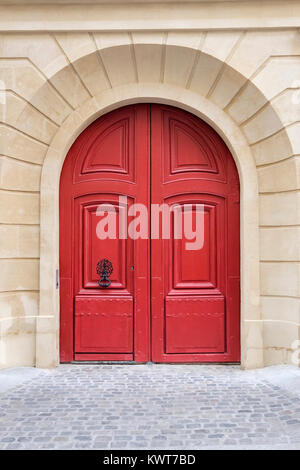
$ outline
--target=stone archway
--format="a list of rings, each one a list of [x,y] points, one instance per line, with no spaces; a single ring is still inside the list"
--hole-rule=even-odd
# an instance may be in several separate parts
[[[228,116],[209,101],[189,91],[182,91],[179,99],[177,88],[161,87],[159,96],[153,93],[153,88],[146,85],[137,88],[135,84],[122,87],[123,100],[117,93],[106,97],[106,106],[102,107],[93,100],[85,104],[85,107],[74,112],[66,123],[62,125],[47,153],[43,167],[41,187],[41,211],[40,314],[37,323],[37,367],[54,367],[58,362],[59,322],[59,289],[47,280],[54,277],[59,264],[58,227],[59,220],[58,199],[60,173],[68,148],[84,128],[102,114],[125,104],[147,101],[171,104],[189,111],[205,120],[217,130],[231,150],[239,172],[241,187],[241,289],[242,294],[241,317],[241,333],[242,367],[247,368],[263,366],[262,326],[259,307],[259,257],[258,226],[258,198],[256,170],[251,153],[242,133]]]
[[[34,250],[35,260],[24,259],[24,249],[11,261],[2,260],[4,276],[3,286],[9,293],[4,301],[6,311],[10,311],[11,303],[20,298],[20,292],[11,294],[9,290],[20,289],[22,296],[36,304],[33,309],[22,303],[15,310],[18,318],[4,320],[9,332],[6,345],[5,328],[2,336],[8,364],[13,354],[12,332],[19,331],[14,337],[22,344],[19,334],[24,329],[31,348],[25,363],[32,364],[36,355],[36,364],[44,368],[57,365],[58,347],[59,290],[55,284],[58,255],[58,184],[61,166],[69,147],[81,131],[101,114],[122,105],[144,101],[170,104],[187,110],[207,121],[223,137],[234,157],[240,174],[242,203],[241,223],[242,239],[242,366],[247,368],[262,366],[264,353],[266,364],[288,362],[293,341],[299,337],[299,317],[297,310],[299,291],[298,245],[299,203],[299,107],[290,107],[294,91],[291,79],[298,70],[298,31],[218,31],[196,32],[70,33],[13,35],[3,49],[5,75],[9,113],[5,117],[6,127],[0,131],[5,137],[3,154],[16,160],[38,162],[42,167],[41,187],[38,168],[30,169],[34,181],[24,180],[20,186],[29,194],[12,194],[10,188],[20,187],[14,177],[6,181],[3,196],[8,208],[17,206],[26,213],[27,221],[34,221],[36,241],[41,227],[40,260],[37,245]],[[6,173],[21,171],[19,163],[3,160]],[[4,214],[8,223],[19,224],[20,214]],[[24,362],[19,350],[15,355],[19,364]],[[39,288],[38,277],[40,265],[40,301],[38,306]],[[27,293],[27,289],[34,290],[34,296]],[[26,325],[31,314],[30,327]],[[35,320],[37,337],[35,344]]]

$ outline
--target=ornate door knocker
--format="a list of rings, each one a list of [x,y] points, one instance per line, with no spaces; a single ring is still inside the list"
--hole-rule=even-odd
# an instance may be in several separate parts
[[[107,288],[111,285],[111,281],[109,279],[113,271],[113,267],[111,262],[107,259],[101,259],[97,264],[97,273],[100,277],[101,276],[99,281],[98,282],[99,286],[103,288]]]

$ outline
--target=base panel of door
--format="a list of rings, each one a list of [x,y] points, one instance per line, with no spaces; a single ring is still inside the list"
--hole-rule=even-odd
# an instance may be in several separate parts
[[[222,354],[210,355],[204,354],[199,357],[199,355],[195,356],[184,357],[184,355],[172,355],[172,358],[168,355],[164,356],[159,359],[153,359],[152,363],[157,364],[161,363],[176,364],[189,364],[193,363],[198,364],[212,364],[210,363],[220,364],[224,363],[239,364],[240,362],[240,358],[235,357],[232,355],[220,355]],[[97,363],[95,362],[103,363],[107,362],[112,363],[126,363],[143,364],[148,362],[146,361],[136,361],[132,354],[75,354],[72,362],[82,362]]]
[[[193,363],[203,363],[203,364],[207,363],[211,364],[212,363],[233,363],[237,364],[240,363],[240,358],[235,355],[230,354],[214,354],[208,355],[210,354],[192,355],[175,354],[173,355],[164,355],[159,358],[154,358],[152,359],[154,363],[180,363],[184,364],[184,363],[188,364]]]
[[[64,364],[85,365],[83,364],[92,365],[130,365],[155,365],[162,364],[175,365],[173,366],[180,365],[193,365],[191,364],[200,365],[211,365],[211,362],[180,362],[174,363],[176,362],[149,362],[123,361],[95,360],[88,360],[82,361],[74,360],[70,362],[60,362],[60,364]],[[213,365],[224,365],[228,366],[233,365],[238,366],[242,363],[234,361],[236,362],[214,362]]]
[[[78,354],[75,353],[74,358],[75,361],[128,361],[134,361],[133,354],[104,354],[88,353],[86,354],[82,353]]]
[[[74,360],[70,363],[76,365],[134,365],[139,364],[135,361],[91,361],[90,360],[84,361],[78,361]],[[62,361],[61,364],[64,364]]]

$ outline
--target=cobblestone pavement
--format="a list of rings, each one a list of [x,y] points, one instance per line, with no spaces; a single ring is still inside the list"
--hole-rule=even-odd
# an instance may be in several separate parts
[[[62,365],[54,370],[44,370],[11,389],[0,394],[0,449],[182,449],[223,448],[285,448],[300,449],[300,397],[266,380],[263,374],[253,375],[234,366],[180,365]]]

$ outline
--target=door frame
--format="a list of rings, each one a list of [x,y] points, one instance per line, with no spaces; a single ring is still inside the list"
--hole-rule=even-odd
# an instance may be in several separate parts
[[[263,351],[262,328],[259,300],[259,243],[258,220],[258,188],[256,167],[250,148],[241,130],[227,114],[207,99],[199,96],[188,90],[182,90],[179,99],[177,91],[166,85],[162,85],[159,94],[149,84],[129,84],[122,89],[122,100],[118,94],[111,94],[103,101],[95,106],[93,98],[73,112],[65,123],[60,127],[47,152],[42,170],[41,187],[41,233],[40,256],[40,312],[37,318],[36,353],[36,367],[56,367],[59,363],[59,287],[57,283],[57,271],[59,263],[59,182],[61,169],[66,155],[71,145],[82,131],[92,122],[103,114],[124,105],[141,102],[154,102],[173,106],[184,109],[201,118],[213,127],[223,139],[229,148],[236,163],[240,179],[241,195],[241,227],[241,364],[242,368],[263,367]]]

